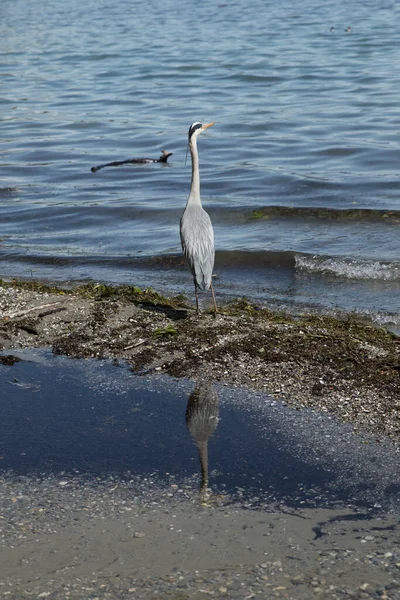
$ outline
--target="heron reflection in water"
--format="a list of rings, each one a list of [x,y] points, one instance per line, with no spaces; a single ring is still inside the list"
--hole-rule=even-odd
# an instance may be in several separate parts
[[[209,498],[208,490],[209,475],[208,468],[208,441],[210,437],[214,432],[218,424],[219,418],[219,402],[217,392],[209,379],[203,376],[198,380],[194,389],[189,398],[186,411],[186,424],[198,447],[201,471],[200,497],[203,502]]]

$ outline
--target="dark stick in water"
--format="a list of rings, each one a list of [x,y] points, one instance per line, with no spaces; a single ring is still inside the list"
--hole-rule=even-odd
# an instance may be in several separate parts
[[[162,150],[162,154],[159,159],[145,158],[136,158],[120,161],[115,161],[108,163],[92,167],[91,170],[94,173],[103,168],[111,166],[112,167],[120,166],[126,164],[135,164],[158,163],[166,163],[168,159],[173,153],[170,153],[165,150]]]

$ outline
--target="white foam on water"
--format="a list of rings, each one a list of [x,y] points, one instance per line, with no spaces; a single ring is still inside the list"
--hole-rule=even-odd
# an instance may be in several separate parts
[[[347,259],[336,257],[306,256],[308,255],[295,254],[295,264],[297,269],[315,273],[327,274],[348,279],[364,279],[388,281],[400,280],[400,265],[393,263],[386,263],[378,261],[365,261],[353,259]]]

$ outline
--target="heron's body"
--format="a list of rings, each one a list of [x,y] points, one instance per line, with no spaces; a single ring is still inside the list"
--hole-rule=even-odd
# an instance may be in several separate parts
[[[199,123],[194,123],[189,130],[189,144],[192,161],[192,177],[191,188],[185,210],[180,221],[180,233],[183,252],[186,258],[194,279],[197,313],[198,311],[198,289],[205,290],[211,289],[214,302],[215,314],[217,310],[212,284],[212,275],[214,264],[215,253],[213,228],[209,215],[202,207],[200,193],[200,185],[199,166],[197,146],[197,136],[205,129],[214,124],[212,123],[203,126]]]
[[[181,218],[180,229],[181,239],[183,251],[194,278],[195,284],[200,290],[207,290],[210,288],[215,256],[213,230],[210,218],[208,214],[200,204],[189,204],[189,202]]]

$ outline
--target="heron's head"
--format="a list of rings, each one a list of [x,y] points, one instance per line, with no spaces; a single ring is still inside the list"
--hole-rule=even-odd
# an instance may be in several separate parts
[[[198,138],[196,137],[203,131],[207,129],[215,124],[214,122],[208,123],[203,125],[203,124],[199,122],[194,122],[190,127],[188,132],[188,136],[189,142],[194,138]]]

